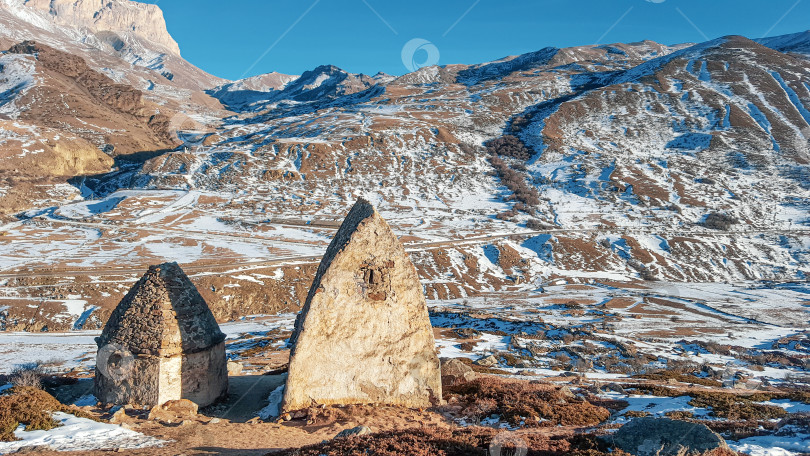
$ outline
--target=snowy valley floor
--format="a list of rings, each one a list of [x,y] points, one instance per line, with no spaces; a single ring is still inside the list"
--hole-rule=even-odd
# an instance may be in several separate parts
[[[761,284],[609,283],[571,284],[561,280],[531,292],[488,293],[476,298],[429,302],[437,345],[441,357],[466,359],[480,374],[568,388],[576,398],[607,407],[611,416],[599,425],[573,426],[580,431],[610,432],[633,416],[671,416],[702,421],[725,436],[733,449],[755,455],[792,455],[810,452],[810,373],[810,336],[807,323],[810,291],[805,284]],[[0,452],[9,452],[23,445],[48,444],[54,448],[85,450],[110,447],[110,441],[123,442],[136,454],[263,454],[272,449],[319,443],[346,428],[365,424],[380,432],[427,426],[458,428],[477,424],[511,432],[526,428],[529,433],[537,426],[511,422],[497,412],[474,415],[451,408],[417,411],[388,408],[361,408],[347,413],[275,423],[252,419],[268,409],[268,399],[281,383],[288,358],[287,341],[294,323],[294,314],[249,316],[224,325],[229,359],[242,366],[242,373],[231,378],[231,394],[225,403],[202,411],[200,416],[181,425],[156,423],[135,409],[118,425],[81,423],[68,416],[56,417],[66,425],[49,432],[19,433],[25,442],[0,443]],[[39,360],[54,371],[75,379],[75,383],[59,390],[60,399],[94,410],[91,394],[96,331],[76,331],[65,333],[0,333],[0,373],[7,373],[18,362]],[[545,430],[552,423],[543,418],[538,421]]]

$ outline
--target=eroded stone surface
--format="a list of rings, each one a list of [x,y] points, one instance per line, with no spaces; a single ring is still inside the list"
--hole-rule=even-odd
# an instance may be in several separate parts
[[[618,448],[624,451],[641,456],[649,456],[658,455],[663,456],[684,454],[701,453],[713,449],[728,446],[723,438],[703,424],[662,418],[643,417],[634,419],[622,427],[614,434],[605,438]]]
[[[368,201],[360,199],[351,210],[324,255],[304,306],[297,319],[291,341],[293,347],[282,409],[288,411],[308,407],[314,404],[343,404],[358,403],[399,405],[413,407],[429,406],[441,400],[441,385],[439,365],[425,299],[416,271],[404,249],[388,225]]]
[[[445,386],[472,381],[477,378],[477,375],[470,366],[455,358],[441,358],[441,375],[444,382]]]
[[[95,380],[96,396],[101,402],[119,404],[159,405],[171,400],[187,399],[203,406],[212,403],[227,391],[227,368],[224,344],[225,337],[201,295],[175,262],[150,267],[146,274],[136,283],[113,312],[97,342],[99,348]]]

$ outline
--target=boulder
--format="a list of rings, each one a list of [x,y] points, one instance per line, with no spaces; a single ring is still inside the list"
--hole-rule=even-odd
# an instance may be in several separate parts
[[[370,203],[360,198],[350,211],[328,248],[321,262],[303,307],[297,318],[290,342],[292,346],[287,380],[281,412],[287,412],[317,405],[374,404],[413,407],[427,407],[440,403],[442,397],[439,364],[423,289],[414,266],[395,234]]]
[[[127,417],[126,412],[126,408],[120,407],[112,413],[109,419],[109,422],[115,424],[121,424],[125,422]]]
[[[560,395],[566,398],[574,398],[577,396],[576,395],[569,386],[562,386],[558,391]]]
[[[494,366],[498,364],[498,359],[494,355],[490,355],[488,356],[480,359],[474,362],[474,364],[479,365],[485,367],[490,367]]]
[[[728,446],[723,438],[703,424],[664,418],[657,418],[646,417],[633,419],[612,435],[605,437],[609,444],[626,452],[640,456],[673,456],[681,454],[700,453],[717,448],[724,448]]]
[[[601,387],[602,392],[613,392],[625,395],[626,391],[623,387],[623,386],[617,383],[610,383]]]
[[[369,427],[365,426],[358,426],[353,428],[343,430],[336,435],[335,438],[341,438],[353,436],[360,436],[370,434],[374,432]]]
[[[241,363],[233,361],[228,361],[227,363],[227,367],[228,375],[232,376],[236,376],[241,374],[243,370],[243,366]]]
[[[450,385],[471,381],[478,377],[477,375],[471,367],[463,362],[456,358],[443,358],[441,361],[441,374],[443,382]]]

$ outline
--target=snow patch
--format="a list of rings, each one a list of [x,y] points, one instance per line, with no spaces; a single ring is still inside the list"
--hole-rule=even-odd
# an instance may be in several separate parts
[[[60,426],[47,431],[24,431],[24,426],[19,426],[13,435],[21,440],[12,442],[0,442],[0,455],[15,452],[22,448],[46,445],[56,451],[84,451],[121,448],[126,449],[138,449],[163,446],[166,442],[113,424],[103,423],[61,412],[55,412],[52,417]]]

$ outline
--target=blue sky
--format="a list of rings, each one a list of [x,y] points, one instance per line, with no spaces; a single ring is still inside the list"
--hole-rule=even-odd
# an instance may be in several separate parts
[[[413,57],[405,61],[412,65],[438,58],[438,64],[485,62],[505,56],[533,51],[548,46],[560,47],[650,39],[668,44],[700,41],[730,34],[738,34],[754,38],[803,31],[810,28],[810,0],[429,0],[412,0],[404,2],[380,0],[144,0],[145,3],[157,3],[164,11],[170,32],[179,43],[184,57],[210,73],[230,79],[275,71],[296,75],[322,64],[333,64],[351,72],[373,74],[379,71],[397,75],[409,72],[402,56],[403,47],[412,40]]]

